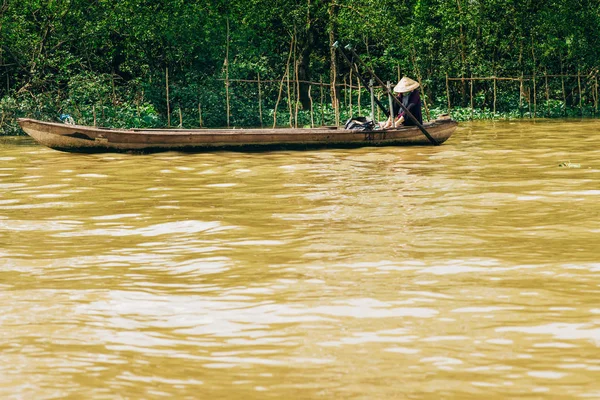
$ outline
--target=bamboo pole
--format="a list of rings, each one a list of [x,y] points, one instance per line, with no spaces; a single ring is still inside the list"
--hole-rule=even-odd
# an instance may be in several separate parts
[[[533,90],[533,95],[534,113],[534,118],[537,118],[537,103],[536,80],[536,76],[534,71],[533,80],[532,78]]]
[[[203,126],[202,113],[201,104],[199,101],[198,106],[199,122],[199,127],[202,128]]]
[[[593,80],[593,82],[590,89],[593,102],[594,106],[592,110],[593,115],[595,116],[596,114],[597,95],[596,90],[596,81],[597,83],[596,73],[593,69],[588,76],[589,78]]]
[[[567,105],[565,84],[564,77],[561,77],[562,86],[563,100],[563,112],[565,116],[567,112]]]
[[[168,67],[166,67],[166,74],[165,72],[166,78],[166,95],[167,115],[167,126],[171,126],[170,108],[169,91],[169,78]]]
[[[226,53],[224,65],[225,71],[225,79],[226,101],[226,111],[227,127],[230,127],[230,106],[229,83],[229,52],[230,30],[229,20],[227,17],[226,24]]]
[[[290,69],[290,65],[288,64],[287,69],[288,67],[287,76],[287,98],[289,117],[289,124],[290,128],[293,127],[293,108],[291,98],[292,95],[291,90],[291,85],[289,69]]]
[[[547,111],[547,117],[551,116],[550,115],[550,102],[549,89],[548,80],[547,69],[545,72],[545,79],[546,93]]]
[[[334,110],[335,126],[339,126],[340,124],[340,103],[336,93],[334,100]],[[335,93],[335,88],[334,91]]]
[[[320,77],[320,101],[321,121],[321,126],[324,126],[324,90],[322,77]]]
[[[381,119],[381,111],[379,107],[377,107],[377,120],[380,121]],[[378,99],[380,103],[380,97],[381,96],[377,95],[377,101]]]
[[[392,92],[392,88],[391,83],[387,80],[386,84],[388,91],[388,100],[389,104],[390,116],[391,121],[394,128],[396,127],[396,124],[395,115],[393,115],[393,105]]]
[[[472,79],[468,82],[470,82],[470,119],[473,120],[474,110],[474,106],[473,87],[473,81]]]
[[[178,127],[181,128],[183,127],[182,115],[182,111],[180,105],[178,109],[179,113],[179,118],[180,122]]]
[[[529,117],[530,118],[532,118],[531,101],[531,92],[530,88],[527,92],[528,109]]]
[[[580,76],[580,72],[578,69],[577,78],[578,82],[579,98],[579,103],[580,113],[583,118],[582,98],[581,81]]]
[[[531,48],[533,63],[533,72],[532,76],[533,90],[534,115],[534,118],[538,117],[537,116],[537,103],[536,82],[536,60],[534,44],[534,38],[532,34],[531,39]]]
[[[521,74],[521,78],[519,80],[519,110],[520,116],[522,119],[523,115],[522,103],[523,97],[523,89],[524,91],[523,84],[523,77]]]
[[[343,85],[343,96],[344,98],[343,103],[344,107],[348,108],[347,91],[347,78],[348,77],[344,76]]]
[[[423,104],[425,109],[426,117],[427,121],[431,120],[430,112],[429,109],[427,101],[427,97],[425,91],[425,87],[421,84],[421,80],[419,77],[419,83],[423,90]]]
[[[115,75],[114,70],[113,73],[111,75],[112,93],[112,100],[113,106],[116,106],[117,102],[116,97],[116,91],[114,75]]]
[[[594,101],[594,115],[598,114],[598,75],[595,75],[594,76],[594,94],[595,92]],[[597,71],[596,71],[596,74],[599,72]]]
[[[297,37],[296,28],[294,28],[294,72],[295,82],[294,89],[295,93],[294,100],[295,98],[294,117],[294,127],[298,129],[298,116],[300,97],[300,92],[299,73],[298,68],[299,64],[297,54]]]
[[[310,114],[311,124],[311,128],[314,128],[314,118],[313,103],[312,94],[311,96],[312,85],[309,85],[308,90],[308,94],[310,106]]]
[[[357,98],[358,108],[358,114],[361,115],[361,81],[359,78],[358,83],[358,94]]]
[[[374,89],[373,85],[374,83],[372,78],[369,82],[369,86],[371,110],[371,120],[374,121],[375,121],[375,100]]]
[[[281,97],[283,88],[283,84],[289,72],[289,65],[292,54],[293,44],[293,38],[290,43],[290,47],[285,71],[280,82],[280,84],[277,101],[276,102],[273,113],[273,128],[275,128],[277,123],[277,110]]]
[[[287,69],[288,67],[287,76],[287,98],[289,117],[289,125],[291,129],[294,126],[293,121],[293,107],[292,103],[291,80],[291,75],[289,71],[290,65],[288,62]],[[295,32],[292,41],[293,45],[292,48],[292,52],[293,62],[295,65],[296,59],[296,37]],[[296,70],[292,65],[292,71]]]
[[[339,101],[337,97],[336,86],[336,77],[334,73],[334,75],[330,85],[331,99],[333,109],[334,113],[334,124],[339,127]]]
[[[258,101],[259,115],[260,125],[262,129],[263,127],[263,122],[262,103],[262,96],[261,85],[260,72],[257,73],[258,85]]]
[[[566,94],[564,77],[563,72],[563,64],[562,57],[559,57],[560,62],[561,74],[561,79],[563,98],[563,115],[566,116],[567,112],[567,107]]]
[[[298,73],[299,73],[298,69],[299,63],[300,62],[296,61],[295,66],[296,70],[295,75],[296,73],[296,90],[295,111],[295,127],[298,128],[298,119],[300,100],[300,83],[298,77]]]
[[[493,76],[493,112],[494,116],[496,113],[496,109],[497,93],[497,83],[496,76]]]
[[[449,86],[449,80],[448,73],[446,73],[446,89],[448,108],[448,112],[450,115],[451,109],[450,93]]]
[[[93,114],[93,126],[95,127],[97,126],[96,109],[94,104],[92,108]]]

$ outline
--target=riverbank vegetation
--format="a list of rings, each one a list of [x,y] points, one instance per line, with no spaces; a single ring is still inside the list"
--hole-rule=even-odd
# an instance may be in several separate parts
[[[0,0],[0,133],[17,134],[16,118],[26,116],[55,121],[60,114],[70,114],[79,123],[116,127],[215,126],[329,125],[354,115],[370,113],[369,94],[331,46],[336,41],[351,43],[383,80],[395,81],[404,74],[421,81],[430,118],[449,110],[455,119],[585,116],[598,114],[598,67],[600,63],[597,41],[600,36],[600,3],[596,1],[538,0],[417,0],[277,1],[123,0],[116,2],[101,0]]]

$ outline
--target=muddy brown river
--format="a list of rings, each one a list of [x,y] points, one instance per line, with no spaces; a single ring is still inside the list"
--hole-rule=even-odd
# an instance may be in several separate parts
[[[523,121],[462,123],[450,140],[440,147],[400,147],[249,153],[69,154],[44,148],[25,137],[0,137],[0,398],[11,399],[483,399],[600,399],[600,121]]]

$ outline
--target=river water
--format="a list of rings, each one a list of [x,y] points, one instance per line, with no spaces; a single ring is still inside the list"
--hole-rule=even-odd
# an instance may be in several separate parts
[[[81,398],[276,399],[502,399],[520,397],[532,399],[600,398],[600,121],[538,121],[462,123],[451,139],[441,147],[393,147],[295,152],[182,154],[173,152],[148,155],[111,154],[91,155],[69,154],[47,149],[24,137],[0,137],[0,397],[19,399]]]

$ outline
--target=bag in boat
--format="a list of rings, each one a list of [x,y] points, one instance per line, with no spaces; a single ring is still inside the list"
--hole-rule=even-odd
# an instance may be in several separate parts
[[[345,129],[351,130],[364,131],[369,131],[373,130],[375,126],[373,121],[369,120],[365,117],[356,117],[348,120],[345,124]]]

